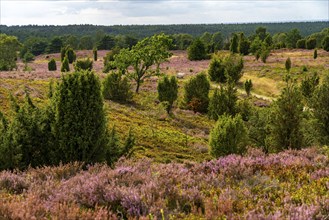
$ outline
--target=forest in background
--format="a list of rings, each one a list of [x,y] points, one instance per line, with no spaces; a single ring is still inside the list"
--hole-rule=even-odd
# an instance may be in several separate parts
[[[261,26],[266,27],[269,33],[273,35],[282,32],[287,32],[294,28],[299,29],[302,36],[306,36],[319,31],[329,26],[329,21],[318,21],[316,22],[298,22],[276,23],[256,23],[234,24],[189,24],[167,25],[116,25],[110,26],[88,25],[71,25],[61,26],[49,25],[41,26],[37,25],[17,26],[12,26],[0,25],[0,32],[9,35],[17,36],[20,41],[24,41],[25,39],[33,36],[38,37],[51,38],[55,36],[66,35],[75,35],[80,37],[86,35],[104,34],[119,35],[130,35],[138,38],[142,38],[154,35],[159,33],[172,34],[181,34],[179,33],[189,34],[195,37],[201,35],[205,32],[214,33],[220,31],[225,38],[230,37],[230,34],[236,32],[243,32],[247,35],[251,35],[257,27]]]

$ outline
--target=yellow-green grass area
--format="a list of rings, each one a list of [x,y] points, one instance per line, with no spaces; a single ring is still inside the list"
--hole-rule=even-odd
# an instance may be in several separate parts
[[[192,112],[175,108],[170,116],[168,116],[161,104],[156,102],[156,92],[144,91],[134,95],[134,103],[124,105],[108,101],[106,103],[108,114],[110,127],[114,126],[120,135],[122,141],[130,128],[131,128],[136,138],[136,145],[133,156],[137,158],[146,157],[153,158],[155,161],[167,163],[173,161],[181,162],[188,161],[203,161],[211,158],[208,152],[208,139],[209,133],[215,122],[208,119],[206,115],[196,114]]]
[[[41,106],[43,103],[47,102],[47,97],[49,85],[50,80],[38,80],[16,79],[8,79],[0,78],[0,111],[4,113],[5,115],[10,116],[12,113],[10,106],[11,106],[10,95],[11,94],[16,97],[19,103],[23,101],[25,96],[26,92],[28,92],[33,101],[37,106]]]

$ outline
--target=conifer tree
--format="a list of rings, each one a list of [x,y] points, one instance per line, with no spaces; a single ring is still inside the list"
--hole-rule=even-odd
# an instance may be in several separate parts
[[[61,65],[61,72],[69,72],[70,71],[69,62],[67,57],[66,55]]]
[[[251,90],[253,86],[251,79],[245,81],[244,86],[246,93],[249,98],[251,91]]]
[[[55,59],[51,59],[48,63],[48,70],[51,71],[56,71],[57,69],[56,63]]]
[[[317,49],[314,50],[313,58],[316,59],[317,59],[318,53],[317,54]]]
[[[93,51],[93,55],[94,61],[97,61],[97,57],[98,53],[97,48],[94,48]]]
[[[289,73],[291,68],[291,60],[289,56],[285,62],[285,67],[287,72]]]
[[[170,77],[164,76],[159,82],[157,87],[158,93],[158,97],[161,103],[162,102],[166,102],[169,104],[166,106],[166,110],[168,114],[169,114],[173,104],[176,99],[177,99],[178,95],[178,87],[177,80],[175,76]]]
[[[238,53],[238,36],[237,34],[233,34],[233,36],[231,40],[230,49],[231,52],[234,53]]]

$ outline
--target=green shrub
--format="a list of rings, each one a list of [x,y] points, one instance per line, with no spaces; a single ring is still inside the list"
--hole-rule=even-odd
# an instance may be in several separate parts
[[[308,39],[307,38],[305,45],[307,50],[308,49],[314,49],[315,48],[317,43],[316,38],[312,37]]]
[[[166,106],[166,110],[168,114],[169,114],[173,104],[176,99],[177,99],[178,95],[178,87],[177,80],[175,76],[173,76],[170,78],[166,76],[164,76],[159,82],[157,87],[158,93],[158,97],[160,102],[168,102],[168,105]]]
[[[112,73],[108,75],[105,79],[103,83],[103,94],[104,98],[110,100],[120,102],[126,102],[130,100],[131,100],[132,96],[131,87],[127,77],[121,75],[123,74],[119,73],[112,72]]]
[[[322,47],[325,51],[329,51],[329,35],[327,35],[324,39],[323,37],[322,43]]]
[[[301,39],[297,41],[296,46],[297,48],[304,49],[306,48],[306,40],[305,39]]]
[[[53,100],[55,112],[55,121],[53,127],[56,140],[57,148],[55,156],[57,162],[67,163],[73,161],[82,161],[86,163],[91,163],[104,161],[108,150],[108,143],[107,122],[103,105],[103,97],[101,93],[101,85],[99,79],[93,72],[87,71],[81,71],[63,75],[61,82],[57,87],[53,96]]]
[[[193,77],[185,84],[184,89],[185,93],[184,94],[184,101],[188,108],[194,111],[195,112],[206,112],[208,107],[209,101],[209,94],[210,84],[205,73],[202,72]]]
[[[74,64],[75,71],[77,71],[86,70],[91,71],[93,67],[93,61],[91,59],[87,58],[88,59],[78,59]]]
[[[188,59],[191,60],[203,60],[208,58],[207,51],[206,53],[206,48],[203,42],[198,38],[199,39],[194,40],[192,44],[188,47]]]
[[[103,72],[106,73],[107,73],[112,70],[116,69],[116,66],[114,60],[114,56],[120,53],[120,49],[116,48],[114,48],[114,49],[106,53],[106,56],[104,58],[104,65]]]
[[[241,116],[239,115],[234,117],[226,115],[222,115],[218,120],[215,125],[210,134],[210,142],[209,140],[210,148],[210,152],[212,156],[216,157],[225,156],[231,154],[242,154],[246,151],[247,137],[247,131]]]
[[[213,58],[210,63],[208,71],[208,75],[209,75],[211,81],[219,82],[222,83],[226,82],[225,70],[225,66],[222,60],[221,60],[217,58]]]
[[[67,57],[66,55],[61,65],[61,72],[69,72],[70,71],[69,62]]]
[[[56,63],[55,59],[51,59],[48,63],[48,70],[51,71],[56,71],[57,69]]]
[[[34,60],[35,56],[29,51],[28,51],[24,54],[23,59],[23,61],[26,62],[30,62]]]
[[[245,81],[244,86],[246,93],[249,98],[251,91],[251,90],[253,86],[251,79]]]
[[[311,76],[306,77],[302,80],[301,85],[301,91],[303,96],[307,98],[311,98],[312,97],[315,90],[319,83],[319,77],[317,73],[315,73]]]
[[[316,59],[317,59],[318,56],[317,49],[315,49],[313,54],[313,58]]]
[[[237,95],[237,91],[235,87],[234,83],[229,83],[225,86],[221,86],[219,90],[215,88],[215,91],[210,101],[208,109],[208,114],[209,118],[216,120],[218,119],[218,117],[224,114],[231,115],[235,115],[236,113],[236,103],[238,98]]]
[[[69,47],[66,51],[65,56],[67,56],[69,63],[72,64],[76,59],[76,54],[73,49]]]
[[[242,71],[244,66],[243,59],[240,55],[236,55],[230,54],[229,56],[224,59],[224,63],[226,72],[227,72],[226,77],[230,78],[234,83],[238,82],[243,75],[243,73]]]
[[[290,57],[288,57],[285,62],[285,67],[287,72],[290,72],[291,66],[292,65]]]

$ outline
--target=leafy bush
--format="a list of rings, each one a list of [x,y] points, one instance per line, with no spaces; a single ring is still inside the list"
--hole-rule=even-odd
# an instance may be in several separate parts
[[[48,70],[51,71],[56,71],[57,69],[56,63],[55,59],[51,59],[48,63]]]
[[[192,44],[188,47],[188,59],[193,61],[194,60],[201,60],[208,59],[208,54],[207,56],[206,48],[203,42],[198,38],[199,39],[194,40]]]
[[[327,35],[324,39],[323,37],[322,43],[322,47],[325,51],[329,51],[329,35]]]
[[[157,87],[158,93],[158,97],[161,103],[162,102],[168,102],[168,104],[166,108],[167,113],[169,114],[172,107],[174,101],[177,99],[178,95],[178,87],[177,80],[175,76],[172,76],[170,79],[166,76],[164,76],[159,82]]]
[[[317,42],[316,38],[312,37],[308,39],[307,38],[305,45],[306,45],[306,49],[314,49],[316,46]]]
[[[209,94],[210,84],[205,73],[202,72],[191,78],[184,86],[184,101],[188,108],[194,111],[195,112],[206,112],[208,107],[209,101]]]
[[[301,39],[297,41],[296,46],[297,48],[304,49],[306,48],[306,39]]]
[[[210,134],[210,142],[209,140],[210,148],[210,152],[214,157],[218,157],[227,155],[232,154],[241,154],[246,151],[246,147],[247,131],[243,121],[241,115],[238,115],[234,117],[225,115],[219,117],[213,129]]]
[[[86,70],[91,71],[93,67],[93,61],[91,59],[87,58],[88,59],[78,59],[74,64],[75,71],[77,71]]]
[[[108,73],[111,69],[112,70],[116,69],[116,65],[114,61],[114,56],[120,53],[120,49],[118,48],[114,48],[114,49],[106,53],[105,57],[102,59],[104,59],[103,63],[104,61],[104,66],[103,71],[104,73]]]
[[[127,77],[121,75],[123,74],[119,73],[111,72],[105,79],[103,83],[103,95],[105,99],[108,99],[114,101],[121,102],[125,102],[131,100],[132,96],[131,87]]]
[[[34,60],[35,56],[29,51],[25,53],[23,57],[23,61],[26,62],[30,62]]]

